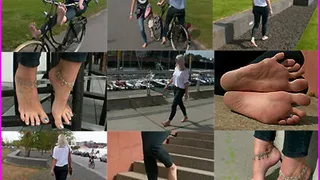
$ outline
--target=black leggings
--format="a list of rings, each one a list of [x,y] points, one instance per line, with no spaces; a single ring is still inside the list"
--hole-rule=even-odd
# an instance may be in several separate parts
[[[286,156],[291,158],[295,158],[306,157],[308,154],[309,146],[313,131],[285,131],[285,136],[282,153]],[[273,142],[275,139],[276,135],[276,131],[255,131],[254,136],[256,138],[264,141]]]
[[[18,62],[22,65],[28,67],[36,67],[40,64],[40,60],[41,53],[27,52],[25,53],[17,53],[18,57]],[[85,62],[87,57],[87,53],[79,53],[65,52],[63,53],[59,53],[60,57],[65,60],[73,62]]]
[[[169,25],[172,20],[174,17],[175,15],[178,18],[179,24],[184,26],[185,22],[185,9],[176,9],[175,7],[171,6],[168,10],[166,16],[166,18],[163,32],[162,36],[165,37],[166,37],[169,29]]]
[[[168,137],[169,133],[167,132],[150,132],[142,131],[141,133],[143,145],[144,162],[145,168],[148,178],[148,180],[157,180],[158,176],[158,171],[157,160],[158,160],[163,163],[166,168],[170,168],[173,164],[171,158],[169,154],[162,146],[164,140]]]
[[[308,155],[308,151],[311,138],[313,132],[311,131],[285,131],[285,138],[283,148],[283,154],[288,157],[295,158],[300,157],[304,157]],[[277,131],[256,131],[254,135],[254,137],[264,141],[268,141],[271,142],[275,140],[276,132]],[[304,57],[301,51],[284,51],[285,56],[285,59],[294,59],[296,63],[299,63],[302,67],[304,63]],[[272,57],[278,53],[283,51],[268,51],[259,57],[255,59],[252,63],[256,63],[262,61],[263,59]],[[307,93],[308,89],[305,90],[300,93]]]
[[[185,117],[187,116],[186,109],[183,102],[183,97],[185,93],[185,89],[180,89],[182,88],[175,87],[174,90],[174,98],[171,108],[171,112],[169,118],[170,121],[172,121],[176,113],[177,107],[177,105],[179,105],[182,112]]]
[[[68,175],[68,165],[66,165],[62,167],[55,166],[54,168],[54,172],[56,180],[66,180]]]
[[[259,26],[261,18],[262,16],[262,35],[265,36],[267,32],[267,25],[269,13],[269,9],[266,5],[266,7],[261,7],[255,6],[253,7],[254,21],[254,25],[252,31],[252,37],[256,37],[256,36]]]

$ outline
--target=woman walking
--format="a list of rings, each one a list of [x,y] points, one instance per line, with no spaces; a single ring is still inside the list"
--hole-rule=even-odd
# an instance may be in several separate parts
[[[253,0],[253,11],[252,11],[254,15],[254,25],[252,29],[252,32],[251,45],[255,47],[258,47],[255,41],[257,32],[260,24],[261,19],[262,17],[262,40],[264,41],[268,39],[267,32],[267,30],[268,16],[273,14],[272,7],[270,1],[271,0]]]
[[[55,176],[56,180],[66,180],[69,172],[70,175],[72,175],[72,165],[71,154],[71,150],[69,146],[65,135],[61,134],[58,137],[58,141],[53,151],[53,156],[51,171],[51,175],[54,176]]]
[[[147,37],[145,32],[144,23],[145,20],[151,12],[150,4],[149,0],[132,0],[132,2],[130,12],[130,20],[132,20],[133,15],[133,11],[136,3],[136,17],[138,21],[138,24],[141,35],[143,42],[143,43],[142,47],[145,48],[147,47]]]
[[[171,112],[169,117],[167,121],[161,123],[165,127],[170,126],[170,124],[174,117],[176,113],[177,106],[179,105],[180,108],[184,116],[184,117],[181,121],[181,122],[185,122],[189,118],[187,116],[186,109],[183,102],[183,97],[185,97],[185,100],[188,99],[188,94],[189,76],[189,72],[187,68],[185,66],[185,56],[183,55],[178,55],[176,58],[176,67],[172,77],[169,82],[165,87],[165,90],[167,90],[169,85],[172,84],[174,85],[174,99],[171,108]]]
[[[168,132],[141,132],[143,147],[144,160],[145,170],[147,174],[148,180],[157,180],[158,178],[158,171],[157,160],[158,160],[164,164],[164,165],[168,170],[168,180],[177,180],[177,168],[175,164],[173,163],[169,154],[162,146],[163,143],[169,135]]]

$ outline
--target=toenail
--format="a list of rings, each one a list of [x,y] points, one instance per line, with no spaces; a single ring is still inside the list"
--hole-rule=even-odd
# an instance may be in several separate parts
[[[44,118],[44,120],[47,124],[49,122],[48,118]]]
[[[40,122],[37,122],[36,125],[39,126],[40,124]]]
[[[62,123],[60,126],[61,129],[64,129],[64,127]]]
[[[26,125],[29,125],[29,122],[26,122]]]

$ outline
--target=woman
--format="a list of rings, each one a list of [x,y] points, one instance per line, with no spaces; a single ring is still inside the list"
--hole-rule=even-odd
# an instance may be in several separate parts
[[[158,178],[158,171],[157,160],[158,160],[164,164],[164,165],[168,170],[168,180],[177,180],[177,168],[175,164],[173,163],[169,154],[162,146],[163,142],[165,141],[168,136],[168,132],[144,132],[142,131],[141,133],[143,145],[143,149],[144,159],[145,170],[147,174],[148,180],[157,180]]]
[[[252,29],[252,35],[251,42],[252,46],[257,47],[258,47],[255,41],[256,36],[259,26],[261,18],[262,16],[262,40],[264,41],[268,39],[267,32],[267,28],[268,16],[273,14],[272,7],[270,1],[271,0],[253,0],[253,11],[252,11],[254,15],[254,25]]]
[[[133,12],[135,4],[136,4],[136,17],[138,21],[138,24],[141,35],[143,42],[143,43],[142,47],[145,48],[147,47],[147,37],[145,32],[144,23],[146,16],[147,15],[145,15],[148,10],[146,9],[150,8],[150,1],[148,0],[132,0],[132,2],[130,10],[130,20],[132,20]]]
[[[37,77],[37,67],[39,64],[40,53],[17,53],[19,64],[15,76],[16,94],[17,96],[20,115],[21,120],[27,125],[31,124],[31,127],[35,125],[39,126],[41,122],[46,124],[50,121],[43,109],[39,100],[36,81]],[[62,118],[66,124],[70,124],[70,121],[73,115],[71,109],[67,103],[68,99],[82,62],[86,62],[87,53],[60,53],[60,60],[57,66],[53,67],[49,72],[49,80],[55,91],[55,98],[52,107],[52,114],[54,118],[56,127],[59,129],[64,129]]]
[[[29,29],[33,38],[37,38],[39,37],[49,29],[51,29],[57,24],[61,26],[62,25],[75,18],[75,17],[80,15],[86,12],[88,5],[91,0],[66,0],[65,4],[70,4],[76,2],[78,2],[78,7],[75,7],[71,6],[67,7],[63,4],[58,5],[57,10],[57,14],[53,16],[53,20],[48,23],[49,22],[46,23],[39,29],[36,28],[36,24],[37,23],[33,22],[29,24]]]
[[[189,118],[187,116],[186,109],[183,102],[183,98],[184,96],[186,101],[188,98],[188,94],[189,76],[189,72],[187,68],[185,66],[185,56],[183,55],[178,55],[176,58],[176,67],[172,77],[169,82],[165,87],[165,90],[167,90],[169,85],[172,84],[174,85],[174,99],[171,108],[171,113],[168,120],[164,122],[161,124],[165,127],[170,126],[170,124],[174,117],[176,113],[177,105],[179,105],[184,117],[181,121],[181,122],[185,122]]]
[[[65,180],[67,179],[68,171],[71,176],[72,172],[72,165],[71,154],[71,150],[69,146],[65,135],[61,134],[58,137],[58,141],[53,151],[53,156],[51,171],[51,175],[54,176],[55,176],[56,180]]]
[[[166,42],[166,37],[169,29],[169,25],[172,20],[174,17],[175,16],[178,18],[179,24],[184,26],[185,22],[185,16],[186,0],[169,0],[169,8],[167,12],[166,17],[165,23],[162,35],[162,44],[165,44]],[[162,0],[156,4],[159,6],[162,6],[165,1],[168,1],[166,0]]]

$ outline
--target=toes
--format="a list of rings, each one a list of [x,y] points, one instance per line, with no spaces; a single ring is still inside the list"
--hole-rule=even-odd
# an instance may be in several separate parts
[[[300,64],[296,63],[294,65],[287,68],[289,72],[296,72],[301,68]]]
[[[65,113],[69,121],[73,120],[72,119],[72,115],[69,113],[71,112],[67,112]]]
[[[292,116],[293,122],[293,124],[298,124],[300,120],[300,117],[298,115],[294,115]]]
[[[36,126],[40,126],[41,122],[40,124],[40,119],[38,115],[34,116],[34,117],[36,124]]]
[[[297,105],[308,106],[310,104],[311,100],[307,95],[300,93],[296,94],[291,94],[292,99],[292,103]]]
[[[289,89],[288,90],[292,92],[299,92],[304,90],[308,88],[308,81],[304,79],[296,79],[290,82],[289,83],[289,87],[288,87]]]
[[[298,116],[299,116],[299,121],[300,119],[300,118],[305,116],[306,114],[304,111],[299,109],[295,107],[292,108],[292,113]]]
[[[22,113],[20,113],[20,119],[24,122],[25,122],[25,118],[26,120],[25,115],[22,111]]]
[[[61,116],[54,116],[54,118],[55,124],[58,129],[64,129],[63,122],[62,124]]]
[[[283,61],[280,63],[286,67],[291,67],[295,65],[296,64],[294,59],[287,59]]]
[[[283,119],[278,122],[280,125],[286,125],[287,123],[287,121]]]
[[[24,121],[27,126],[31,123],[30,122],[29,118],[30,118],[29,114],[25,114],[25,118]]]
[[[49,123],[49,119],[46,113],[44,112],[43,111],[40,115],[40,119],[42,123],[46,124]]]
[[[289,74],[289,78],[291,79],[295,79],[302,76],[305,72],[304,69],[300,69],[299,71],[291,72]],[[295,68],[296,70],[296,67]]]
[[[71,124],[70,123],[69,119],[66,114],[68,113],[66,113],[62,115],[62,119],[63,118],[65,123],[67,124]]]
[[[284,59],[285,57],[284,53],[282,52],[283,53],[278,53],[273,57],[271,59],[279,62],[279,61]]]
[[[35,124],[35,117],[36,116],[32,115],[30,117],[30,122],[31,126],[34,126]]]

